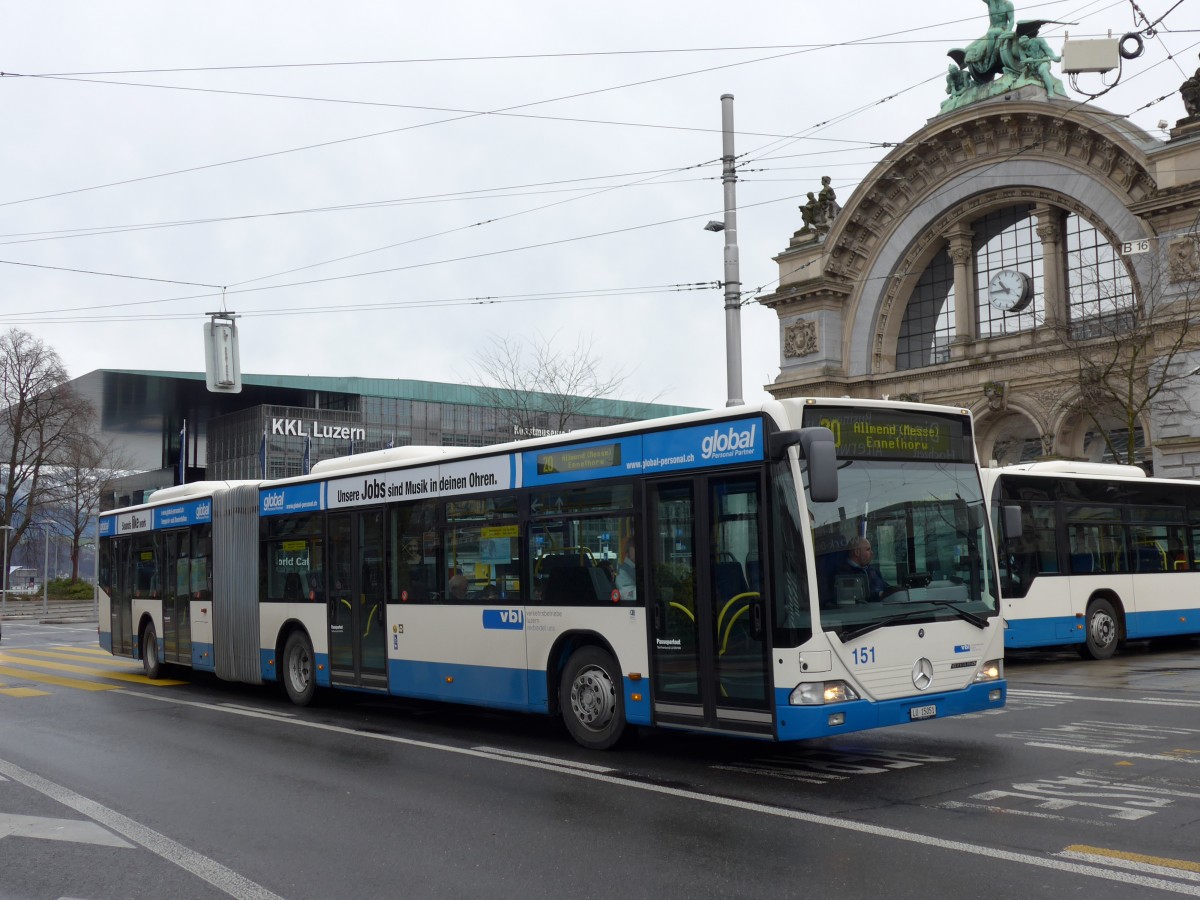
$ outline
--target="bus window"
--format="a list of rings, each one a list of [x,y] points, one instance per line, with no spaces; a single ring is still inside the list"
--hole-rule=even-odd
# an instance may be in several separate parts
[[[610,605],[615,602],[636,603],[637,591],[626,588],[617,594],[616,575],[635,537],[631,511],[633,494],[631,485],[603,485],[581,488],[565,486],[531,495],[531,520],[528,539],[532,589],[530,602],[554,605]]]
[[[810,598],[806,564],[800,529],[800,515],[796,487],[789,464],[785,461],[775,464],[773,471],[772,529],[775,553],[774,586],[774,642],[777,647],[797,647],[812,637]],[[758,583],[761,575],[748,561],[747,568],[752,590],[762,590]]]
[[[151,599],[158,596],[159,580],[158,550],[154,533],[148,532],[134,536],[133,541],[133,572],[132,597],[136,599]]]
[[[519,527],[516,520],[516,498],[510,494],[494,497],[446,501],[446,527],[443,532],[442,548],[445,568],[444,597],[451,602],[502,603],[509,604],[521,602],[521,564]]]
[[[432,500],[390,507],[391,524],[389,532],[392,545],[389,602],[416,603],[427,603],[434,601],[438,589],[440,565],[439,561],[440,545],[437,539],[437,502]]]
[[[323,547],[321,516],[310,516],[273,517],[264,524],[266,539],[261,545],[260,562],[260,601],[305,602],[323,600],[323,592],[319,586]]]

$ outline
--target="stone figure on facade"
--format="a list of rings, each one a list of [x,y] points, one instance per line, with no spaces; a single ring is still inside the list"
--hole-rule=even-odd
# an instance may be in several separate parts
[[[821,178],[822,186],[817,198],[827,221],[831,226],[841,208],[836,201],[836,194],[831,185],[831,177],[826,175]]]
[[[1187,115],[1186,120],[1200,118],[1200,68],[1197,68],[1196,72],[1181,85],[1179,90],[1182,97]]]
[[[989,25],[984,36],[972,42],[965,48],[951,49],[948,54],[954,62],[947,75],[946,92],[949,96],[940,109],[945,112],[1027,86],[1033,86],[1044,89],[1048,98],[1066,97],[1066,92],[1060,80],[1050,72],[1050,63],[1061,59],[1037,33],[1049,20],[1016,21],[1013,3],[1009,0],[982,0],[988,7]]]
[[[807,202],[800,206],[803,224],[800,234],[815,234],[819,236],[827,233],[841,207],[836,201],[836,194],[831,185],[831,177],[823,176],[820,192],[807,192]]]

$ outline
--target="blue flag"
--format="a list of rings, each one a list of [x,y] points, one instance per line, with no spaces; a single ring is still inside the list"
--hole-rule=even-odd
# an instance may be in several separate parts
[[[310,463],[311,441],[311,436],[306,434],[303,454],[302,473],[306,475],[309,474],[311,466]]]

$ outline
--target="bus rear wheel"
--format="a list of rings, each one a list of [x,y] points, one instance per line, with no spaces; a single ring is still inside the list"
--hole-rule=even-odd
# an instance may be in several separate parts
[[[154,626],[150,624],[144,630],[142,640],[142,659],[145,676],[150,679],[159,679],[162,674],[162,665],[159,660],[157,639]]]
[[[568,661],[560,687],[559,699],[562,716],[568,730],[578,743],[588,749],[601,750],[609,749],[619,742],[626,730],[624,707],[623,686],[619,671],[611,655],[598,647],[586,646],[573,653]]]
[[[311,643],[303,632],[295,631],[288,638],[284,648],[282,669],[281,674],[285,690],[292,703],[298,706],[307,706],[312,702],[316,691],[314,656]]]
[[[1119,643],[1120,631],[1118,619],[1111,603],[1104,598],[1098,598],[1089,603],[1085,622],[1086,642],[1080,646],[1080,654],[1095,660],[1107,659],[1113,656]]]

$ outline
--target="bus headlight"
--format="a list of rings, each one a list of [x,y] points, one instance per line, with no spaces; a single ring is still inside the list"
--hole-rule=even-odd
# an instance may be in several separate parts
[[[974,683],[980,683],[1000,680],[1003,676],[1003,660],[997,659],[984,662],[974,677]]]
[[[790,705],[819,705],[860,699],[859,695],[845,681],[801,683],[792,691],[789,700]]]

